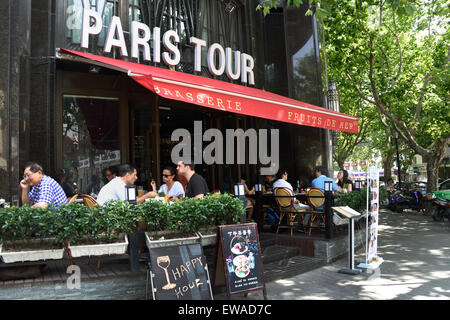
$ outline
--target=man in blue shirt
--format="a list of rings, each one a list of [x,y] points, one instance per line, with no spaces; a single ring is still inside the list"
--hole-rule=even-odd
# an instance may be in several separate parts
[[[332,183],[332,190],[335,192],[339,189],[337,185],[333,179],[327,177],[328,173],[327,169],[321,166],[319,166],[315,168],[315,173],[316,177],[317,178],[312,181],[312,187],[318,188],[325,189],[325,181],[331,181]]]
[[[42,167],[38,163],[30,162],[25,165],[23,180],[20,181],[22,205],[31,205],[38,208],[46,208],[50,205],[58,205],[67,203],[67,197],[60,184],[50,177],[44,174]],[[30,186],[31,190],[29,191]]]

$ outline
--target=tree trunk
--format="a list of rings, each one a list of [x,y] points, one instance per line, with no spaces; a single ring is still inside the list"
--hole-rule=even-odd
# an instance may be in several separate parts
[[[340,159],[336,161],[340,170],[344,170],[344,162],[345,160]]]
[[[384,175],[384,179],[385,183],[388,179],[392,178],[392,165],[393,161],[394,153],[388,153],[386,157],[384,158],[383,163]]]
[[[438,189],[439,166],[444,156],[446,141],[444,138],[443,140],[439,140],[439,143],[437,144],[435,152],[431,152],[427,158],[427,192],[439,190]]]

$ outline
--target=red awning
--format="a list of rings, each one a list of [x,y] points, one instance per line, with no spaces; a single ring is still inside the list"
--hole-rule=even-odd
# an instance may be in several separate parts
[[[263,118],[290,123],[327,129],[357,133],[359,118],[319,107],[262,90],[203,77],[179,72],[101,56],[64,49],[59,50],[62,58],[72,57],[82,62],[90,63],[124,72],[143,86],[162,97],[194,104],[214,109]]]

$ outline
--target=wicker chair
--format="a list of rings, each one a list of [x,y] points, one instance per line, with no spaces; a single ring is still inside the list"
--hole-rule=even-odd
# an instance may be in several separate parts
[[[311,212],[311,216],[309,226],[309,237],[311,234],[312,229],[312,225],[316,219],[318,223],[318,227],[320,227],[320,221],[325,222],[325,211],[323,207],[325,200],[325,195],[323,189],[317,188],[310,188],[307,192],[307,200],[310,207]],[[321,207],[321,209],[317,209]]]
[[[83,200],[84,206],[85,204],[88,208],[92,208],[99,205],[95,198],[94,198],[91,196],[86,194],[82,194],[81,196]]]
[[[279,209],[280,215],[276,232],[278,234],[279,228],[286,228],[290,229],[291,236],[293,235],[294,223],[296,215],[300,215],[302,222],[305,233],[306,232],[305,228],[304,219],[304,215],[306,211],[305,209],[296,209],[294,205],[294,197],[288,189],[284,188],[275,188],[274,192],[276,197],[275,198]],[[281,225],[282,220],[286,215],[287,219],[287,225]]]
[[[73,202],[78,198],[78,194],[74,194],[76,195],[72,196],[68,202],[68,203],[72,203]]]

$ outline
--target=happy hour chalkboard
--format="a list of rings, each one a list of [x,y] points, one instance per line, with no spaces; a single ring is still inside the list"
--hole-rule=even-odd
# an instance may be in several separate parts
[[[151,264],[151,272],[152,270],[151,280],[154,300],[212,300],[212,295],[207,264],[200,244],[185,245],[165,247],[151,248],[149,249]]]
[[[215,284],[220,284],[220,275],[224,273],[227,290],[227,295],[263,289],[264,293],[264,298],[266,298],[262,262],[256,223],[251,223],[247,224],[240,224],[223,226],[219,226],[219,244],[216,267]]]

